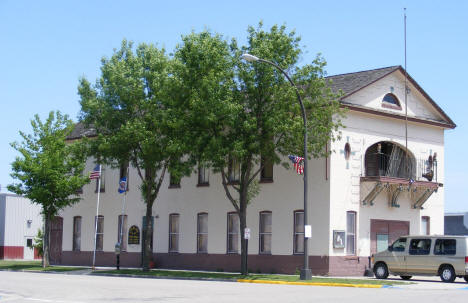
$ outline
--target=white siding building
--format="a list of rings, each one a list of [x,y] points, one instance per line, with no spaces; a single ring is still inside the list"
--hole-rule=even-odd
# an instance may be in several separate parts
[[[16,195],[4,193],[0,195],[0,259],[20,259],[31,260],[39,258],[32,246],[34,238],[42,227],[41,207],[32,203],[29,199]]]
[[[444,131],[456,127],[453,122],[410,76],[407,100],[408,119],[405,118],[404,70],[399,66],[385,68],[328,77],[333,81],[332,89],[343,91],[342,106],[348,108],[341,140],[329,144],[328,148],[333,151],[329,158],[309,160],[309,222],[312,226],[312,237],[309,241],[310,266],[314,274],[342,275],[347,274],[362,275],[367,268],[369,255],[386,247],[400,235],[426,233],[444,234]],[[240,262],[240,241],[238,221],[222,187],[220,175],[208,171],[207,182],[200,183],[197,174],[182,179],[179,186],[170,186],[167,177],[153,208],[154,224],[153,249],[155,265],[164,268],[184,268],[238,271]],[[293,273],[303,265],[303,182],[293,169],[287,170],[281,166],[274,166],[272,178],[260,179],[261,192],[248,207],[247,225],[252,232],[248,247],[249,258],[248,268],[254,272]],[[91,264],[94,241],[94,223],[96,212],[96,183],[84,187],[81,202],[63,211],[57,222],[61,250],[57,263],[66,264]],[[117,241],[122,202],[122,196],[117,193],[119,171],[108,168],[103,173],[104,188],[101,192],[99,251],[96,259],[98,265],[115,265],[114,246]],[[145,207],[138,188],[140,184],[136,171],[130,170],[124,228],[124,252],[121,256],[121,266],[139,266]],[[78,138],[85,132],[79,123],[71,139]],[[90,159],[86,169],[90,172],[95,164]],[[407,120],[407,138],[404,132]],[[408,152],[406,156],[406,137]]]

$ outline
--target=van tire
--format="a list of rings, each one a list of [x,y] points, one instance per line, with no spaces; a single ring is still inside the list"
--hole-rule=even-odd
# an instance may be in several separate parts
[[[373,270],[376,278],[379,279],[385,279],[388,277],[389,273],[388,274],[388,269],[385,263],[381,262],[375,264]]]
[[[456,277],[455,272],[452,266],[448,265],[445,265],[441,267],[440,272],[440,277],[443,282],[450,283],[454,282],[454,281]]]
[[[411,276],[401,276],[400,275],[401,279],[405,280],[409,280],[413,277]]]

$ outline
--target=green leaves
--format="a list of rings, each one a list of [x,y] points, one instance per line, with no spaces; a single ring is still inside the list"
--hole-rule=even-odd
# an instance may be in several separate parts
[[[89,179],[82,175],[86,155],[83,146],[78,142],[65,142],[67,137],[73,129],[73,123],[67,116],[57,112],[51,112],[45,122],[41,121],[37,114],[31,122],[33,134],[19,133],[23,138],[22,143],[14,142],[10,145],[17,150],[20,154],[12,164],[12,178],[19,182],[7,186],[9,190],[20,195],[24,195],[33,202],[42,206],[44,214],[51,216],[55,215],[57,211],[80,200],[75,194]]]

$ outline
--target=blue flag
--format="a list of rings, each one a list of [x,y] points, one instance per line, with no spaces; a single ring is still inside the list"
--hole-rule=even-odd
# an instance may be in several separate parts
[[[121,193],[125,193],[127,190],[127,179],[124,175],[124,177],[122,177],[119,183],[119,185],[118,192]]]

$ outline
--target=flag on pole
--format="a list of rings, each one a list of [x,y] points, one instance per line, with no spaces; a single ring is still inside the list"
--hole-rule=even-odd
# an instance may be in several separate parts
[[[101,174],[101,166],[102,165],[98,164],[91,173],[89,177],[91,179],[99,179]]]
[[[291,160],[294,165],[294,167],[297,173],[299,174],[303,174],[304,166],[303,162],[304,158],[302,157],[297,156],[293,155],[288,155],[289,159]]]
[[[126,176],[125,176],[121,178],[119,182],[119,186],[118,191],[120,193],[125,193],[127,190],[127,180]]]

